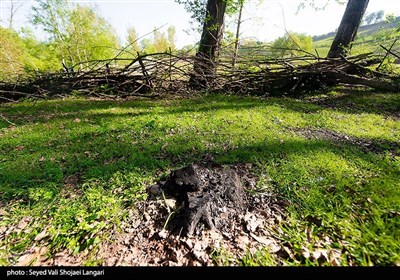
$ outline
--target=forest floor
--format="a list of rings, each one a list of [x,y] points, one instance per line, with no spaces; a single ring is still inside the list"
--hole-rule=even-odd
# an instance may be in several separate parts
[[[294,98],[246,97],[213,94],[184,98],[171,97],[154,100],[110,100],[75,97],[53,100],[30,100],[0,105],[0,266],[13,266],[240,266],[400,266],[400,107],[400,94],[379,93],[362,89],[337,88],[323,93]],[[177,198],[167,194],[161,189],[173,172],[194,163],[201,168],[203,184],[217,194],[213,215],[203,215],[191,234],[186,236],[173,232],[170,227],[179,217],[182,205],[177,204]],[[218,194],[220,187],[239,185],[241,201],[238,208],[223,194]]]

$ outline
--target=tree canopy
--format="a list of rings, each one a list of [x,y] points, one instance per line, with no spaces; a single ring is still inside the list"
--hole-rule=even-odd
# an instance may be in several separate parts
[[[284,36],[279,38],[275,40],[272,46],[273,52],[276,56],[281,57],[289,56],[291,57],[304,55],[312,51],[312,37],[308,35],[292,32],[287,32]]]
[[[41,26],[48,36],[49,43],[54,44],[57,57],[68,67],[76,67],[78,63],[91,61],[97,59],[108,59],[113,57],[119,47],[118,39],[115,31],[112,26],[91,7],[78,4],[71,3],[66,0],[38,0],[37,5],[33,7],[33,16],[31,20],[34,25]],[[85,65],[80,63],[79,68]]]

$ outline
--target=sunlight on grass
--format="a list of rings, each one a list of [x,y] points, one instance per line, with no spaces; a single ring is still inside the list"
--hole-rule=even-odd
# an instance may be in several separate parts
[[[39,233],[45,232],[50,254],[67,247],[74,252],[93,248],[108,236],[111,230],[117,230],[127,211],[146,198],[145,187],[158,179],[161,174],[212,154],[219,163],[249,162],[254,164],[254,172],[260,177],[259,186],[265,191],[276,193],[288,202],[288,217],[275,232],[294,254],[285,261],[287,265],[320,265],[318,261],[305,258],[303,250],[336,249],[342,252],[341,265],[392,265],[400,262],[400,183],[400,158],[382,143],[380,153],[367,152],[360,147],[327,139],[308,139],[294,132],[294,128],[315,128],[339,132],[346,135],[377,142],[400,143],[400,125],[395,113],[400,104],[400,98],[393,94],[379,95],[345,96],[333,91],[318,98],[325,104],[313,104],[306,99],[241,97],[212,95],[199,98],[151,101],[129,101],[125,102],[73,99],[31,102],[27,101],[1,107],[0,112],[17,126],[0,121],[0,179],[1,209],[5,210],[0,226],[10,230],[0,242],[0,264],[13,263],[12,252],[20,253],[30,247]],[[277,265],[275,257],[266,249],[247,255],[236,263],[242,265]],[[220,252],[213,257],[221,264],[227,263],[228,253]],[[27,217],[27,231],[17,227]],[[328,259],[323,265],[332,265]]]

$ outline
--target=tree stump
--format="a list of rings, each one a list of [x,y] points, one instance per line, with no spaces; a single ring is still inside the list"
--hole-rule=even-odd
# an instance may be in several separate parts
[[[181,169],[173,171],[168,177],[166,181],[161,187],[165,194],[176,198],[176,212],[172,219],[168,225],[171,231],[186,236],[190,236],[196,233],[200,233],[202,229],[206,226],[210,229],[216,228],[220,230],[225,227],[229,227],[230,222],[230,218],[235,217],[237,211],[244,211],[246,206],[246,196],[243,185],[238,174],[234,169],[226,168],[220,166],[212,169],[196,164],[192,164]]]

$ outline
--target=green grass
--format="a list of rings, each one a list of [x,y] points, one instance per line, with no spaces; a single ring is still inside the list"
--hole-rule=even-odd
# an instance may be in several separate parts
[[[386,54],[380,45],[386,46],[388,49],[392,44],[394,39],[398,37],[398,32],[397,27],[391,27],[388,25],[384,28],[374,24],[370,26],[363,26],[359,29],[353,45],[348,55],[356,55],[370,53],[385,55]],[[321,39],[313,41],[313,48],[314,52],[318,53],[319,57],[326,57],[334,39],[334,35],[328,36],[328,34]],[[398,74],[398,67],[391,65],[389,73],[390,71],[392,74],[394,69]],[[394,57],[389,56],[390,61],[389,64],[392,64],[394,60]],[[397,50],[398,46],[394,45],[392,50]],[[380,69],[384,71],[383,67]],[[387,59],[385,62],[388,63]]]
[[[20,253],[37,244],[46,245],[50,255],[67,248],[75,252],[94,248],[103,240],[109,239],[136,203],[146,199],[145,187],[171,171],[212,153],[218,163],[250,162],[254,164],[254,172],[260,176],[259,186],[266,191],[272,191],[288,202],[287,218],[274,230],[282,245],[293,253],[283,260],[268,251],[268,247],[234,262],[239,265],[333,265],[331,261],[304,257],[304,251],[337,250],[341,252],[340,265],[394,265],[400,263],[400,150],[393,156],[387,143],[400,143],[399,95],[368,92],[343,93],[337,90],[311,97],[296,99],[284,98],[259,98],[209,95],[188,99],[170,99],[150,101],[126,101],[88,100],[76,98],[46,101],[27,101],[0,106],[0,181],[1,209],[0,227],[11,229],[0,239],[0,265],[11,265]],[[292,130],[306,127],[328,130],[371,141],[383,149],[382,153],[372,153],[354,145],[319,139],[309,140]],[[220,265],[228,263],[229,252],[214,255]],[[39,233],[45,233],[42,241],[34,241]],[[24,218],[27,225],[18,229]],[[87,263],[99,263],[88,259]]]

